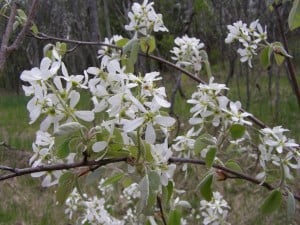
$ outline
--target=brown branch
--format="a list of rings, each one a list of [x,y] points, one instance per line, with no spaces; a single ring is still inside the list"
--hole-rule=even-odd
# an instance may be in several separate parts
[[[15,2],[12,3],[11,11],[10,14],[4,35],[3,35],[0,52],[0,72],[4,67],[6,63],[6,60],[11,53],[20,47],[24,39],[26,34],[30,28],[31,24],[32,26],[32,21],[36,11],[38,3],[39,0],[33,0],[27,19],[22,29],[12,44],[9,47],[9,41],[11,34],[13,30],[13,23],[14,23],[17,11],[17,6]]]
[[[8,51],[10,52],[15,50],[20,47],[20,46],[24,39],[26,34],[29,30],[32,24],[33,16],[34,18],[37,9],[39,0],[33,0],[31,7],[28,14],[27,19],[22,29],[15,40],[14,40],[13,44],[9,47],[8,46]]]
[[[86,166],[93,166],[97,165],[99,167],[109,164],[113,163],[122,162],[126,162],[128,158],[124,157],[123,158],[109,159],[105,159],[98,161],[87,161],[71,163],[68,164],[64,163],[52,165],[43,165],[35,167],[24,168],[18,169],[20,168],[15,168],[3,166],[0,167],[0,169],[12,172],[12,173],[6,175],[0,176],[0,181],[6,180],[12,178],[29,174],[46,171],[65,170]]]
[[[291,85],[296,96],[298,103],[299,108],[300,106],[300,91],[296,77],[295,67],[294,66],[292,62],[290,57],[285,57],[288,71],[289,77],[291,81]],[[279,27],[280,34],[282,39],[284,48],[287,52],[289,55],[288,43],[286,35],[284,29],[284,25],[281,14],[280,15],[279,9],[282,4],[278,4],[274,3],[273,5],[275,14],[276,14],[277,19]]]
[[[7,51],[9,39],[13,30],[13,25],[17,11],[17,8],[16,3],[13,2],[11,9],[9,18],[6,26],[5,33],[3,34],[1,46],[0,51],[0,72],[5,65],[6,59],[8,56],[8,51]]]
[[[93,171],[93,168],[98,168],[110,164],[120,162],[128,162],[133,159],[126,157],[118,158],[105,159],[98,161],[92,160],[94,161],[86,161],[71,163],[64,163],[52,165],[43,165],[35,167],[23,168],[16,168],[4,166],[0,166],[0,170],[8,171],[12,173],[6,175],[0,176],[0,181],[6,180],[12,178],[38,172],[50,171],[61,170],[67,170],[80,167],[91,167],[90,171]],[[251,183],[262,186],[269,190],[274,190],[275,188],[270,184],[266,182],[261,182],[261,181],[246,174],[232,170],[223,166],[217,164],[213,164],[212,167],[223,171],[229,174],[234,175],[236,179],[240,179],[251,182]],[[172,157],[168,160],[169,163],[180,164],[186,163],[191,164],[201,165],[205,165],[205,161],[197,159],[180,158]],[[300,201],[300,196],[294,194],[294,198]]]
[[[274,190],[275,188],[270,184],[266,182],[261,182],[261,181],[246,174],[232,170],[223,166],[217,164],[213,164],[212,167],[223,171],[230,174],[234,175],[236,178],[248,181],[254,184],[262,186],[269,190]],[[178,158],[172,157],[170,158],[169,159],[169,163],[186,163],[200,165],[205,165],[205,161],[203,160],[194,159],[182,158]],[[300,196],[295,194],[294,193],[294,198],[300,201]]]

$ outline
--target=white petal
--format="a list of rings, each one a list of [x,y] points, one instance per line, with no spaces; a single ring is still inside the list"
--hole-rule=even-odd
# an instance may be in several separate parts
[[[140,117],[133,120],[129,121],[128,121],[125,123],[123,128],[125,132],[130,132],[134,130],[138,127],[143,124],[144,120],[144,118],[142,117]]]
[[[145,139],[148,143],[153,144],[155,143],[156,138],[156,134],[152,124],[151,123],[147,124],[147,125],[145,133]]]
[[[171,104],[167,101],[159,96],[155,95],[154,98],[157,103],[158,104],[163,107],[168,108],[169,108]]]
[[[160,125],[167,127],[169,127],[173,125],[176,121],[174,118],[166,116],[156,116],[155,118],[155,122],[159,124]]]
[[[103,141],[99,141],[101,142],[97,142],[93,144],[92,149],[94,152],[99,152],[104,150],[107,146],[107,142]]]
[[[69,98],[70,100],[70,107],[73,108],[76,106],[80,99],[80,95],[79,93],[75,91],[71,91]]]
[[[90,122],[94,120],[94,112],[90,111],[76,111],[75,114],[78,118],[82,119],[82,120]]]

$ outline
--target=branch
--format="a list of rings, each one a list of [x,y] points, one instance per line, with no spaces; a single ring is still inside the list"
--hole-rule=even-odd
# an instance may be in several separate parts
[[[0,170],[4,170],[12,172],[12,173],[6,175],[0,176],[0,181],[6,180],[11,178],[34,173],[46,171],[65,170],[69,170],[69,169],[81,167],[86,166],[97,166],[99,167],[113,163],[122,162],[126,162],[128,158],[124,157],[123,158],[109,159],[105,159],[98,161],[92,160],[94,161],[87,161],[71,163],[68,164],[64,163],[53,165],[43,165],[35,167],[23,168],[22,169],[3,166],[0,166]]]
[[[31,7],[28,14],[27,19],[22,29],[15,40],[14,40],[13,44],[9,47],[8,46],[8,51],[10,52],[16,50],[20,46],[24,39],[26,34],[30,28],[32,24],[32,21],[36,11],[38,4],[39,0],[34,0],[32,3]]]
[[[223,171],[230,174],[235,175],[235,179],[236,178],[248,181],[255,184],[262,186],[268,189],[269,190],[274,190],[275,188],[270,184],[266,182],[261,182],[261,181],[246,174],[235,171],[225,167],[217,164],[213,164],[212,167]],[[204,160],[191,159],[185,158],[178,158],[173,157],[169,158],[169,163],[186,163],[200,165],[206,165]],[[300,201],[300,196],[294,194],[294,198]]]
[[[14,23],[17,11],[17,6],[15,2],[12,3],[11,11],[10,14],[4,35],[3,35],[0,52],[0,71],[3,70],[5,63],[6,65],[6,60],[10,53],[15,50],[19,48],[23,41],[25,37],[25,36],[29,29],[32,23],[33,18],[35,14],[38,3],[39,0],[34,0],[32,3],[27,19],[22,29],[12,44],[9,47],[9,39],[13,30],[13,23]]]
[[[290,58],[291,57],[285,57],[286,61],[287,68],[288,70],[288,74],[290,75],[291,83],[293,89],[296,96],[298,103],[299,108],[300,106],[300,91],[297,80],[296,75],[295,68]],[[280,15],[279,8],[282,4],[279,4],[273,3],[274,10],[276,15],[279,27],[280,34],[282,39],[284,48],[287,52],[289,55],[288,43],[286,35],[284,29],[284,25],[281,14]]]
[[[90,167],[89,171],[93,171],[96,168],[110,164],[120,162],[129,162],[133,159],[129,157],[124,157],[118,158],[105,159],[98,161],[93,160],[91,161],[85,161],[72,163],[66,164],[68,163],[64,163],[53,165],[43,165],[35,167],[24,168],[20,168],[22,169],[4,166],[0,166],[0,170],[8,171],[12,173],[6,175],[0,176],[0,181],[6,180],[12,178],[24,175],[40,172],[60,170],[67,170],[80,167]],[[235,176],[235,178],[244,180],[248,181],[257,185],[263,186],[269,190],[274,190],[275,188],[270,184],[266,182],[261,182],[261,181],[246,174],[232,170],[223,166],[214,163],[212,167],[218,169]],[[196,159],[181,158],[171,157],[168,161],[169,163],[180,164],[186,163],[191,164],[201,165],[205,165],[205,161]],[[300,196],[294,194],[294,198],[300,201]]]

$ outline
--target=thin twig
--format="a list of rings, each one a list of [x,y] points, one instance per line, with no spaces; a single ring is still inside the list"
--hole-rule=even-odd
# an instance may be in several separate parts
[[[232,170],[223,166],[217,164],[213,164],[212,167],[223,171],[228,173],[234,175],[240,179],[242,179],[250,182],[264,187],[268,189],[269,190],[274,190],[275,188],[270,184],[266,182],[261,182],[261,181],[246,174]],[[169,163],[186,163],[200,165],[205,165],[205,161],[203,160],[194,159],[182,158],[178,158],[172,157],[170,158],[169,159]],[[300,196],[294,194],[294,198],[300,201]]]

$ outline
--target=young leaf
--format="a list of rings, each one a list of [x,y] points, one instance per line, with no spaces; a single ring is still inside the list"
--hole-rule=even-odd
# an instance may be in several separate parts
[[[261,52],[260,56],[260,60],[263,67],[266,69],[270,66],[271,62],[271,60],[272,48],[270,46],[266,46]]]
[[[288,23],[290,30],[293,30],[299,27],[300,25],[300,0],[294,0],[293,3],[292,9],[291,10],[289,14],[288,21]]]
[[[240,124],[233,124],[230,128],[230,132],[231,136],[233,139],[237,139],[242,138],[244,134],[246,129],[245,126],[244,126]]]
[[[180,211],[179,211],[175,209],[176,210],[172,210],[169,215],[168,222],[167,224],[170,225],[180,225],[181,223],[181,215]]]
[[[114,175],[105,180],[105,181],[102,186],[104,187],[105,186],[112,185],[110,184],[117,183],[124,175],[124,173],[118,173]]]
[[[56,200],[57,200],[59,204],[64,204],[64,203],[70,194],[73,190],[75,186],[76,179],[77,179],[76,175],[71,172],[66,172],[60,177],[59,181],[59,185],[56,194]]]
[[[144,211],[144,214],[149,215],[151,215],[153,212],[154,206],[156,202],[157,193],[159,189],[160,185],[160,178],[156,171],[151,171],[148,173],[149,183],[149,195],[147,201],[147,206]]]
[[[140,40],[140,45],[142,52],[146,53],[150,53],[154,51],[156,47],[155,39],[154,36],[149,36],[151,37],[142,37]]]
[[[211,146],[213,147],[210,147],[206,155],[205,159],[205,163],[208,168],[210,168],[212,165],[214,161],[217,149],[215,146]]]
[[[130,49],[130,53],[126,63],[126,70],[124,70],[128,73],[132,73],[134,70],[134,66],[137,60],[139,48],[139,44],[138,40],[134,41],[130,46],[131,47]],[[126,47],[125,45],[124,49]]]
[[[19,17],[20,17],[22,24],[25,22],[26,22],[27,18],[27,16],[23,10],[22,9],[18,9],[17,12]]]
[[[64,140],[63,143],[58,146],[56,154],[58,158],[63,159],[67,157],[69,155],[70,151],[69,144],[71,140],[69,137],[68,139]]]
[[[242,172],[242,171],[241,167],[233,160],[232,159],[228,160],[225,164],[225,167],[238,172]]]
[[[36,36],[38,33],[39,32],[37,27],[36,24],[33,24],[30,29]]]
[[[79,129],[83,128],[83,125],[79,124],[81,123],[75,122],[68,122],[70,123],[63,124],[57,128],[59,129],[53,133],[55,134],[53,135],[57,136],[68,135],[75,132],[81,130]]]
[[[167,186],[168,194],[167,198],[167,202],[169,202],[172,196],[173,192],[174,186],[172,181],[169,181]]]
[[[287,204],[287,216],[289,221],[292,221],[294,217],[296,209],[296,204],[294,196],[291,192],[288,191]]]
[[[119,47],[124,47],[129,41],[130,40],[126,38],[122,38],[124,39],[121,39],[116,42],[116,46]]]
[[[282,194],[279,190],[275,189],[277,190],[273,190],[270,194],[264,201],[261,207],[261,209],[262,213],[267,214],[269,214],[275,211],[280,207],[282,199]]]
[[[141,193],[141,196],[137,205],[137,213],[140,214],[144,209],[146,207],[149,194],[149,181],[148,174],[146,174],[140,182],[139,185],[139,189]]]
[[[284,63],[285,57],[280,54],[274,53],[274,57],[277,64],[277,65],[281,66],[279,65],[282,65],[283,61]]]
[[[213,195],[212,192],[211,187],[213,179],[213,174],[209,174],[201,181],[200,186],[200,191],[205,200],[209,201],[211,200]]]

